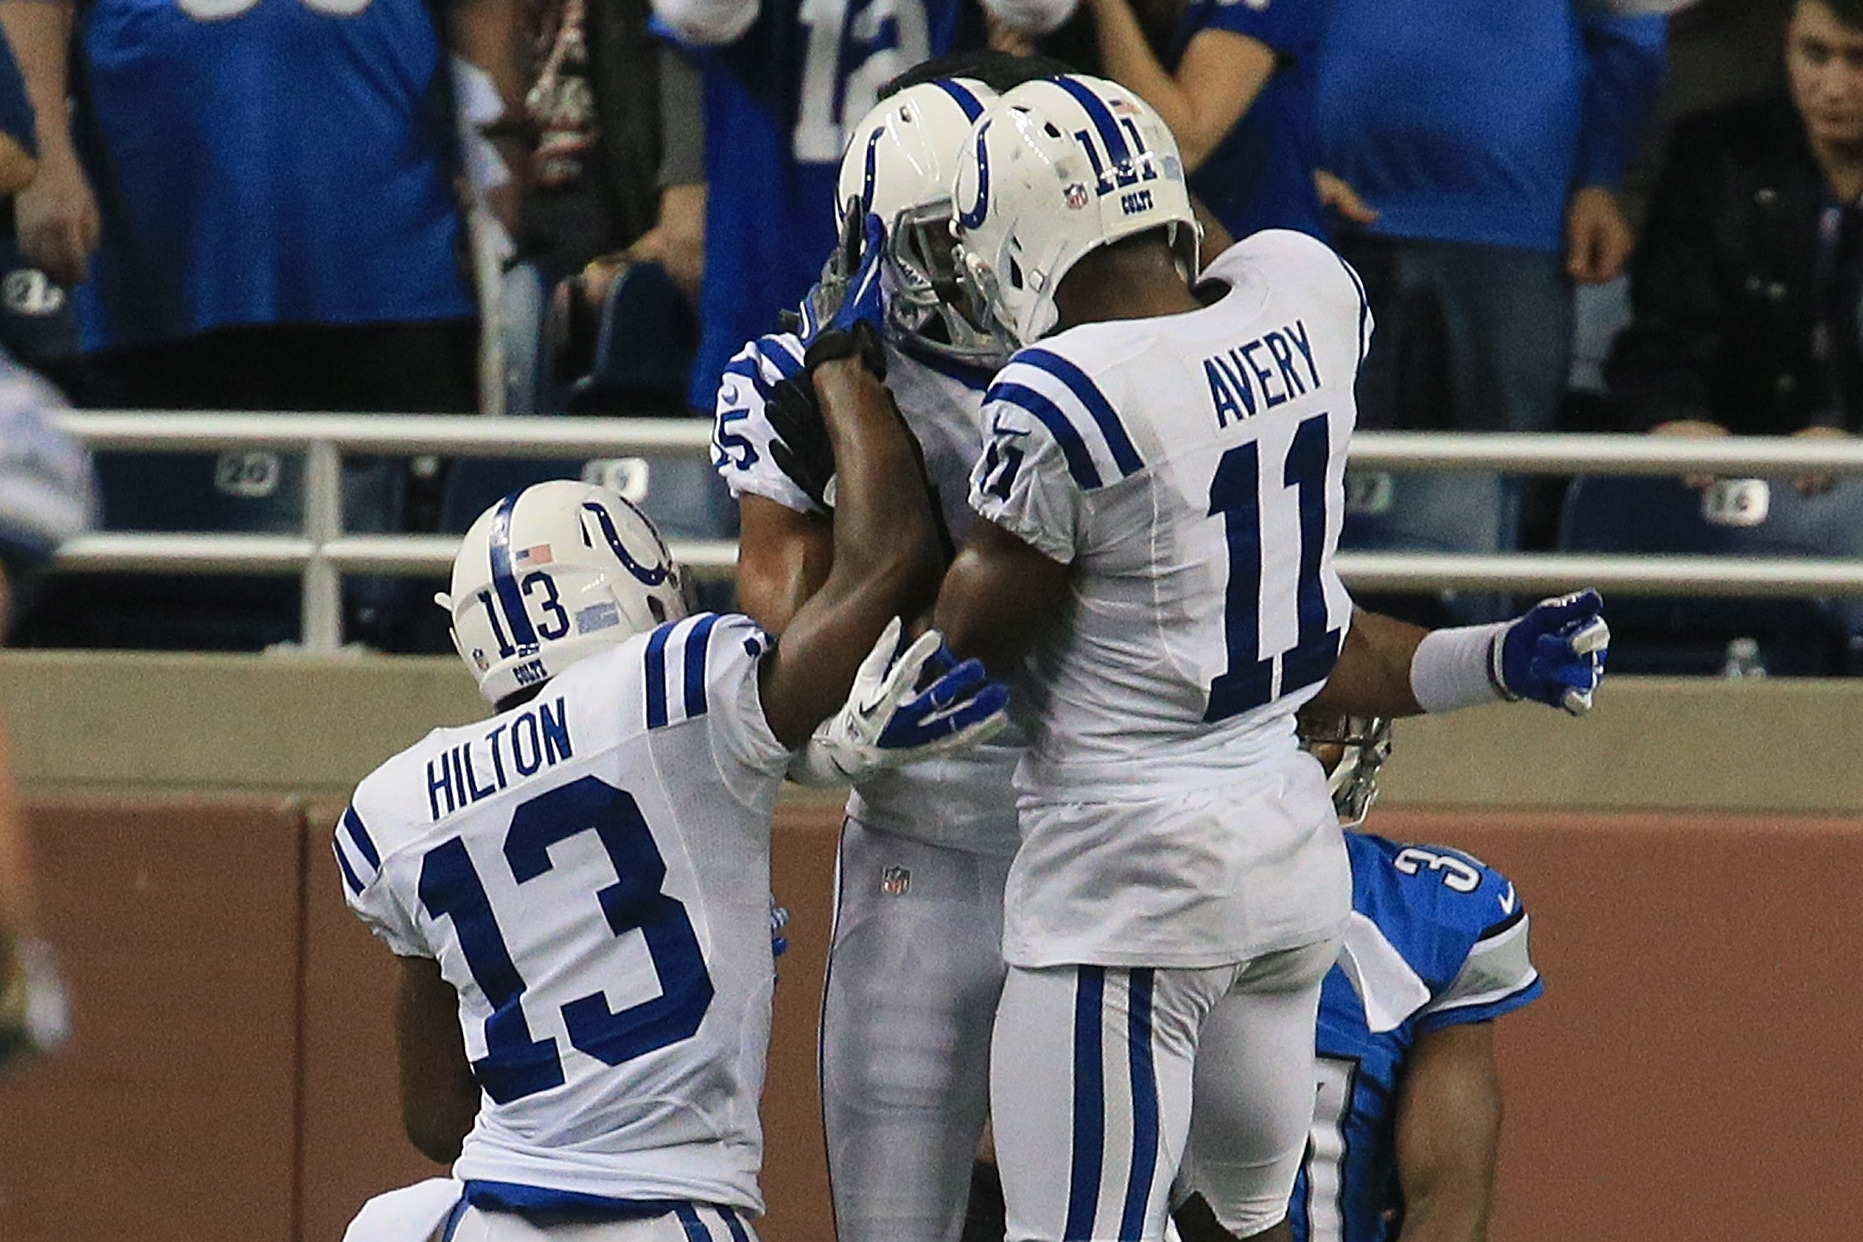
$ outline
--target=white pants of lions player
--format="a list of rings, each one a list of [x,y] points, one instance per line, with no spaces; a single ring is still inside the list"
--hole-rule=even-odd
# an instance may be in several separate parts
[[[839,1242],[954,1242],[960,1236],[974,1158],[989,1110],[989,1040],[1005,970],[1001,955],[1003,886],[1010,860],[936,846],[870,830],[851,817],[844,824],[838,863],[836,914],[821,1028],[822,1087],[829,1170]]]
[[[1315,1023],[1321,983],[1336,956],[1339,941],[1330,939],[1227,966],[1204,968],[1131,968],[1084,966],[1010,968],[997,1017],[991,1095],[997,1153],[1007,1204],[1009,1242],[1162,1239],[1175,1175],[1204,1196],[1223,1227],[1246,1239],[1284,1217],[1312,1120]]]

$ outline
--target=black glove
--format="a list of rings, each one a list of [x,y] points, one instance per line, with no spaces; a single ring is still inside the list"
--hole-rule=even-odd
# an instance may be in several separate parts
[[[770,445],[771,458],[790,480],[820,506],[833,508],[828,492],[836,469],[824,419],[816,398],[810,372],[805,370],[793,378],[778,380],[766,393],[765,415],[776,436]]]

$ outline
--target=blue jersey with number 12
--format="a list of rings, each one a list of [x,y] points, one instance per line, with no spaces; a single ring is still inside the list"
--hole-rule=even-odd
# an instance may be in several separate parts
[[[1528,1004],[1544,991],[1528,953],[1528,917],[1511,882],[1468,854],[1436,846],[1404,845],[1366,834],[1348,833],[1353,885],[1353,911],[1340,961],[1324,981],[1318,1024],[1316,1113],[1307,1155],[1296,1183],[1290,1214],[1296,1242],[1385,1242],[1401,1209],[1394,1148],[1396,1102],[1406,1059],[1420,1034],[1449,1025],[1486,1021]]]
[[[769,918],[770,821],[789,753],[770,732],[758,700],[757,665],[772,641],[745,616],[705,614],[671,623],[572,665],[529,702],[476,724],[436,730],[364,779],[334,835],[349,905],[398,956],[433,957],[457,992],[466,1053],[484,1092],[478,1118],[453,1169],[473,1194],[533,1205],[682,1200],[760,1212],[758,1104],[769,1032],[773,971]],[[571,623],[544,569],[525,576],[525,601],[538,628]]]
[[[706,164],[708,179],[706,277],[701,297],[701,340],[690,393],[692,406],[710,411],[725,364],[743,343],[775,328],[778,312],[795,307],[816,279],[838,233],[835,186],[846,130],[872,108],[880,85],[929,57],[946,54],[959,44],[961,24],[981,25],[976,9],[965,0],[764,0],[752,29],[730,46],[705,54]]]

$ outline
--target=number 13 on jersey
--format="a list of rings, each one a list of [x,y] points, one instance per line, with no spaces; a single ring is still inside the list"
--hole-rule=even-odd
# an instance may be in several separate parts
[[[1221,457],[1210,486],[1208,516],[1223,521],[1229,569],[1224,612],[1225,671],[1212,680],[1204,721],[1214,723],[1262,706],[1277,697],[1324,680],[1337,660],[1345,627],[1328,628],[1325,583],[1322,575],[1327,535],[1327,474],[1331,453],[1327,413],[1319,413],[1301,421],[1281,462],[1264,461],[1262,442],[1255,440],[1230,448]],[[1297,583],[1294,598],[1296,642],[1278,653],[1261,653],[1263,612],[1282,602],[1263,598],[1264,545],[1269,539],[1298,539]],[[1298,520],[1291,530],[1283,521],[1268,525],[1261,501],[1265,485],[1293,489]]]

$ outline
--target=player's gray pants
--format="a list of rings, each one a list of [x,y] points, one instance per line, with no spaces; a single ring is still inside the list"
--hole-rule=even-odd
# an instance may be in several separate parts
[[[1331,939],[1228,966],[1195,969],[1076,966],[1009,970],[996,1023],[991,1095],[996,1149],[1007,1201],[1008,1242],[1163,1239],[1172,1181],[1181,1171],[1186,1186],[1203,1194],[1223,1226],[1244,1239],[1277,1223],[1285,1214],[1312,1118],[1315,1022],[1321,983],[1337,954],[1338,941]]]
[[[844,826],[839,857],[836,914],[821,1032],[821,1072],[828,1160],[839,1242],[955,1242],[961,1232],[973,1161],[988,1113],[990,1033],[1005,970],[1001,959],[1002,895],[1009,859],[985,857],[874,832],[850,818]]]

